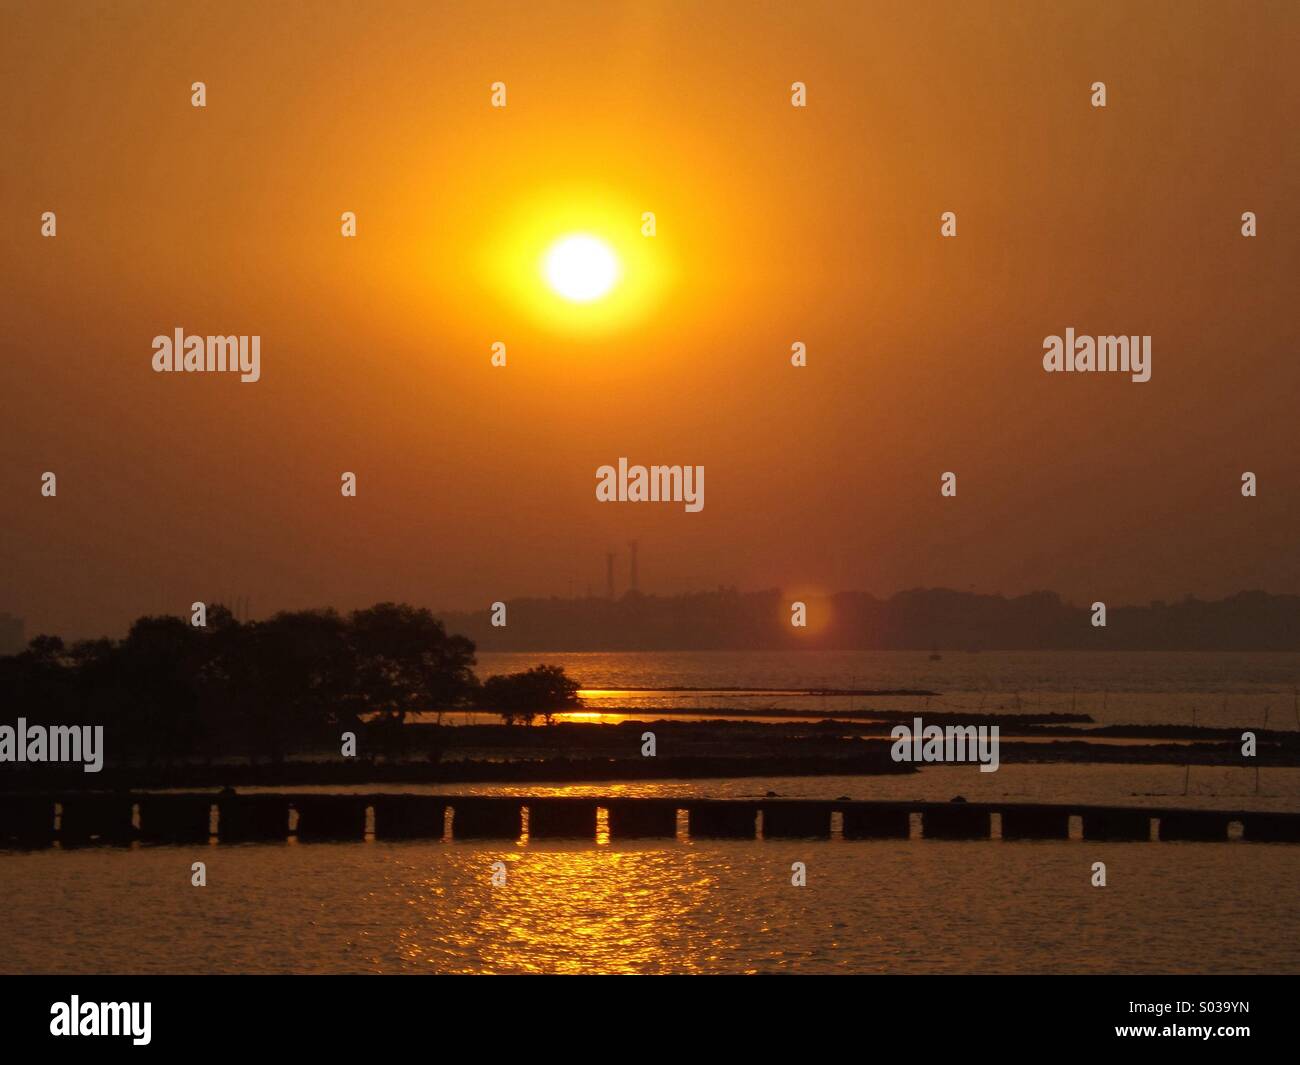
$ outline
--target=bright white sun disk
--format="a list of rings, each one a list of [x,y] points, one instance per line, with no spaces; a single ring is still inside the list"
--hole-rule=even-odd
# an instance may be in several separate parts
[[[606,295],[618,280],[620,272],[618,259],[608,244],[598,238],[587,235],[574,235],[560,239],[549,248],[544,258],[543,271],[548,284],[560,296],[574,302],[589,302]]]

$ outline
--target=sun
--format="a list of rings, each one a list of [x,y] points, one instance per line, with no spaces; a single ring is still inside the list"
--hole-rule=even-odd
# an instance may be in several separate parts
[[[617,255],[609,245],[597,237],[586,234],[574,234],[559,239],[548,248],[542,262],[543,276],[552,290],[564,299],[577,303],[587,303],[601,298],[610,292],[620,279],[621,269]]]
[[[675,258],[663,236],[644,233],[643,204],[598,185],[565,185],[539,190],[504,206],[484,235],[474,262],[474,275],[485,296],[502,300],[502,313],[520,310],[549,333],[585,340],[634,327],[661,306],[676,278]]]

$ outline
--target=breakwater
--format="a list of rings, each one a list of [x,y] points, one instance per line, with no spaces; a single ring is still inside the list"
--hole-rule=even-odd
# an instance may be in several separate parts
[[[271,842],[294,838],[300,841],[535,839],[605,840],[638,839],[890,839],[1300,842],[1300,813],[1051,804],[765,799],[498,797],[373,794],[238,793],[224,792],[13,794],[0,797],[0,847]]]

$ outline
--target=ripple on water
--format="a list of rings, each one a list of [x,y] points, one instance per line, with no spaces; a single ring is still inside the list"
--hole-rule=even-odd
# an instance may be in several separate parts
[[[0,965],[7,972],[636,972],[1300,972],[1300,919],[1294,906],[1300,847],[1262,844],[739,841],[616,845],[371,843],[90,849],[0,854],[0,896],[6,900],[6,946]],[[190,863],[200,857],[208,863],[208,888],[190,887]],[[1109,887],[1090,887],[1091,863],[1105,861]],[[808,887],[791,887],[791,864],[806,863]],[[506,886],[492,887],[492,864],[505,864]]]

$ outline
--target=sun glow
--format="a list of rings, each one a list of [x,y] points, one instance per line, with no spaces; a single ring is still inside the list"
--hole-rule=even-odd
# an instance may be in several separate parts
[[[662,299],[670,271],[666,248],[661,237],[643,236],[641,207],[602,190],[574,187],[538,194],[503,213],[485,245],[482,266],[484,283],[551,331],[568,334],[595,335],[630,327],[654,308]]]
[[[608,244],[598,238],[585,234],[564,237],[548,249],[543,262],[543,271],[547,282],[556,293],[570,301],[584,303],[604,297],[618,281],[621,271],[617,257]]]

